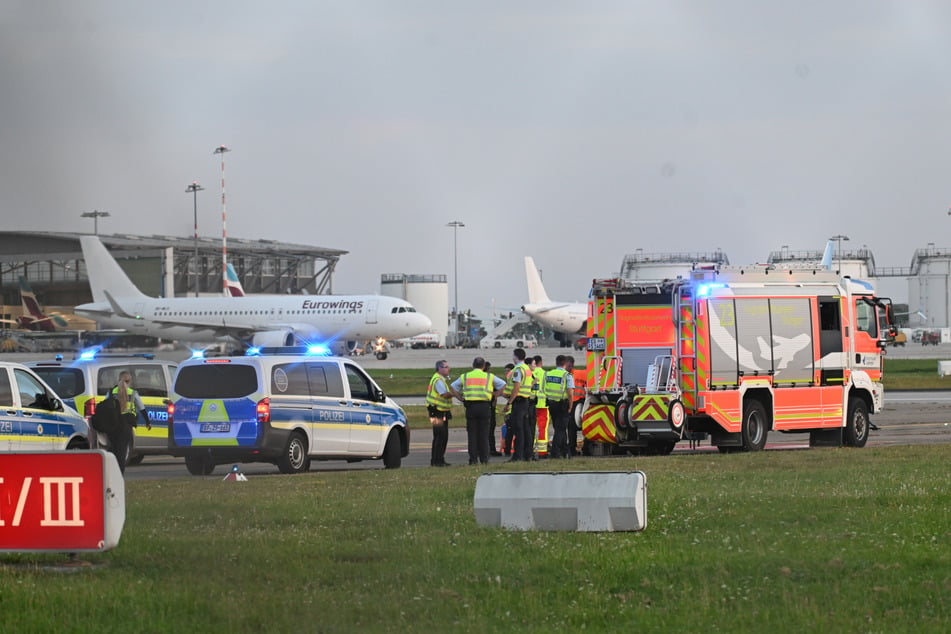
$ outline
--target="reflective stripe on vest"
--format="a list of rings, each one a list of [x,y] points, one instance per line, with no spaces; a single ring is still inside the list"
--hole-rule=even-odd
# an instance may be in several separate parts
[[[567,396],[567,382],[566,378],[568,373],[562,368],[555,368],[546,373],[544,385],[544,393],[547,399],[555,401],[565,400]]]
[[[516,396],[520,397],[529,398],[532,396],[532,387],[533,389],[534,378],[531,370],[526,363],[522,362],[516,366],[515,370],[519,371],[522,377],[522,381]]]
[[[442,380],[448,384],[448,381],[437,372],[431,378],[426,397],[426,403],[433,406],[438,410],[443,411],[447,411],[451,410],[451,393],[448,392],[446,397],[441,396],[435,389],[437,381]]]
[[[510,370],[506,373],[505,384],[502,394],[507,400],[511,396],[513,387],[512,380],[514,370]]]
[[[492,391],[488,386],[489,375],[482,370],[474,369],[461,377],[463,399],[468,402],[471,401],[489,401],[491,398]]]

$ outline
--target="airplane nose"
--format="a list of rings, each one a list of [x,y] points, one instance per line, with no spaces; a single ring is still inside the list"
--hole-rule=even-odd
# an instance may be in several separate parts
[[[419,320],[419,326],[423,331],[427,331],[431,330],[432,322],[430,318],[425,315],[421,313],[417,313]]]

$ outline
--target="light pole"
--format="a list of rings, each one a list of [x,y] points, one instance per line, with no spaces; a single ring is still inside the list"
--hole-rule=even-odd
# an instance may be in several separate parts
[[[93,210],[95,211],[81,213],[81,217],[86,218],[93,218],[94,222],[94,235],[98,235],[98,218],[103,217],[110,217],[110,212],[104,212],[97,210]]]
[[[838,261],[838,270],[837,272],[841,274],[841,268],[842,258],[841,245],[842,241],[848,241],[850,237],[840,234],[833,236],[829,239],[837,241]]]
[[[221,157],[221,197],[222,219],[222,281],[223,285],[222,290],[227,295],[227,275],[226,216],[226,201],[224,171],[224,154],[232,150],[223,145],[221,145],[214,150],[213,154],[219,154]]]
[[[193,193],[194,205],[194,261],[193,265],[195,270],[195,297],[199,297],[199,269],[198,246],[198,234],[197,211],[197,192],[205,189],[195,181],[186,188],[185,193]]]
[[[453,346],[457,345],[458,335],[459,317],[458,294],[458,257],[457,234],[458,228],[465,227],[465,223],[455,220],[447,223],[446,227],[453,227],[454,245],[454,309],[453,311],[455,319],[452,342]]]

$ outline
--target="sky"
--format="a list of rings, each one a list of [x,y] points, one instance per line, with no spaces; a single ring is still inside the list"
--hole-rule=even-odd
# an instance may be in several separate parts
[[[519,306],[527,300],[522,256],[533,255],[553,300],[584,301],[592,279],[617,274],[624,254],[725,251],[733,265],[765,261],[771,250],[821,250],[831,235],[849,235],[845,248],[871,248],[878,266],[908,267],[917,247],[951,247],[951,2],[856,0],[774,3],[755,0],[559,1],[348,0],[164,2],[6,0],[0,4],[0,203],[5,230],[92,231],[91,209],[111,213],[99,221],[99,233],[192,236],[194,199],[184,189],[197,180],[199,234],[221,236],[221,164],[213,149],[226,145],[227,236],[270,239],[347,250],[334,275],[335,293],[378,292],[383,273],[446,274],[462,308],[482,315]]]

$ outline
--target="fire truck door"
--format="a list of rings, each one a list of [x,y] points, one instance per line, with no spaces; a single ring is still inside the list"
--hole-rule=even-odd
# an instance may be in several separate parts
[[[873,381],[881,381],[881,369],[882,349],[879,345],[880,333],[878,316],[876,311],[877,307],[873,302],[862,297],[853,297],[855,319],[853,340],[854,350],[854,358],[850,359],[855,369],[865,370]]]

